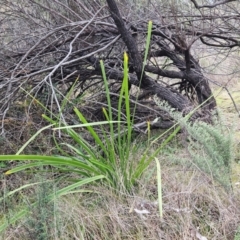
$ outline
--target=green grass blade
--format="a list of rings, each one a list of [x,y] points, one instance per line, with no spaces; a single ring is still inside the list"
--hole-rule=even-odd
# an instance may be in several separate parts
[[[108,164],[103,163],[100,158],[100,160],[93,159],[89,159],[89,161],[87,161],[99,169],[101,169],[101,172],[104,173],[106,172],[107,169],[109,172],[114,172],[114,169]]]
[[[29,144],[31,142],[43,131],[46,129],[47,129],[53,126],[55,124],[51,124],[51,125],[46,126],[37,131],[28,141],[24,144],[23,145],[18,151],[16,154],[17,155],[19,155]]]
[[[75,147],[70,144],[66,143],[62,143],[62,145],[66,146],[71,150],[79,157],[84,158],[86,161],[89,157],[89,155],[84,154],[81,150]]]
[[[141,85],[142,78],[144,71],[147,61],[147,59],[150,47],[151,40],[152,30],[152,21],[149,21],[148,24],[148,28],[147,35],[146,44],[144,58],[143,62],[143,66],[141,75],[140,84]],[[135,116],[136,108],[136,104],[133,111],[133,116]],[[133,117],[133,119],[132,122],[134,119]]]
[[[21,191],[23,189],[34,186],[34,185],[41,184],[41,182],[38,182],[34,183],[26,184],[20,187],[9,192],[5,194],[4,193],[4,197],[1,197],[0,200],[1,201],[7,197],[8,197],[19,191]],[[49,181],[51,181],[50,179]]]
[[[61,196],[69,194],[82,193],[96,193],[94,191],[85,189],[81,189],[83,190],[79,190],[69,191],[65,194],[61,194]],[[99,193],[98,191],[97,193]]]
[[[101,148],[106,154],[107,156],[107,151],[103,143],[102,142],[102,141],[98,135],[92,127],[93,126],[88,125],[86,126],[89,132],[93,137],[95,141]],[[85,124],[87,124],[88,123],[84,116],[81,113],[77,108],[74,108],[74,112],[76,113],[79,118],[79,120]]]
[[[68,194],[68,192],[76,188],[89,183],[97,180],[105,178],[105,176],[101,175],[97,176],[96,176],[89,178],[84,179],[76,183],[70,185],[55,192],[54,194],[50,195],[50,198],[53,199],[60,196]]]
[[[148,24],[148,29],[146,43],[145,52],[143,66],[143,72],[146,64],[149,51],[151,39],[152,29],[152,21],[149,21]]]
[[[155,157],[157,168],[157,178],[158,198],[159,211],[160,217],[161,219],[163,216],[162,201],[162,189],[161,174],[161,168],[159,160],[156,158]]]
[[[55,121],[51,118],[44,114],[42,114],[42,117],[47,121],[53,124],[53,125],[57,125],[57,121]]]
[[[1,156],[0,157],[0,161],[16,160],[27,161],[25,160],[37,161],[42,165],[49,165],[56,166],[61,165],[70,166],[86,170],[90,173],[99,174],[99,172],[95,169],[89,166],[85,163],[81,162],[81,160],[67,157],[63,157],[59,156],[59,157],[50,156],[30,155],[3,155]],[[26,164],[19,167],[17,167],[7,171],[5,174],[10,174],[23,170],[23,169],[25,165],[28,169],[29,164]]]
[[[96,158],[96,152],[93,146],[92,146],[77,133],[72,129],[68,129],[67,132],[67,133],[79,146],[83,148],[86,152],[87,153],[94,158]]]
[[[123,96],[125,99],[125,107],[126,111],[129,110],[129,102],[128,83],[128,56],[126,52],[124,52],[124,75],[122,84],[119,97],[118,106],[118,121],[119,121],[117,130],[118,132],[118,141],[117,141],[119,153],[123,169],[124,168],[125,168],[124,166],[125,152],[124,144],[126,143],[125,134],[124,134],[122,138],[121,129],[121,118],[122,108]],[[127,105],[127,101],[128,103],[128,108]],[[128,142],[126,145],[128,146]],[[128,119],[126,120],[128,121]],[[128,124],[128,122],[126,123]]]
[[[10,170],[9,170],[6,172],[4,173],[7,175],[18,172],[23,171],[23,170],[28,169],[34,167],[42,166],[43,164],[40,162],[32,162],[34,163],[30,163],[18,166],[18,167],[13,168]]]
[[[91,126],[89,127],[94,126],[104,125],[116,123],[119,121],[100,121],[98,122],[90,122],[92,123],[87,122],[83,124],[70,125],[61,127],[56,127],[52,130],[70,129],[75,128],[77,128],[87,127]]]
[[[131,141],[132,126],[131,119],[130,107],[129,94],[129,87],[128,70],[128,56],[126,52],[124,54],[124,72],[123,87],[125,95],[125,106],[126,110],[127,124],[128,129],[127,138],[127,149],[128,147],[127,155],[127,159],[129,155],[129,148]]]

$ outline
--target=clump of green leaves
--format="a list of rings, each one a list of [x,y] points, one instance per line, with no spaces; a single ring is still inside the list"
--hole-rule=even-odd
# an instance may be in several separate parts
[[[191,155],[194,163],[203,171],[209,174],[221,184],[228,189],[231,185],[230,176],[231,166],[231,162],[233,158],[233,154],[232,141],[230,133],[225,130],[223,132],[222,126],[218,124],[212,125],[202,122],[196,122],[191,126],[187,126],[187,130],[189,134],[189,144],[188,148]]]
[[[182,117],[181,114],[176,112],[164,102],[160,102],[160,101],[156,99],[156,103],[161,106],[164,110],[168,112],[173,119],[176,120],[179,125],[186,133],[186,141],[189,153],[190,153],[192,165],[213,177],[217,181],[221,184],[228,190],[231,186],[230,176],[231,168],[231,164],[233,157],[233,144],[231,132],[223,126],[220,122],[216,120],[213,124],[209,124],[205,122],[199,121],[192,122],[188,120],[190,118]]]

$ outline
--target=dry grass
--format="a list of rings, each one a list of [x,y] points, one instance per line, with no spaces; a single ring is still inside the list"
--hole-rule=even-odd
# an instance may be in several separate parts
[[[161,162],[162,168],[163,204],[163,219],[160,219],[158,209],[156,202],[157,198],[157,191],[156,174],[154,170],[153,174],[145,173],[134,195],[129,195],[125,193],[117,193],[107,187],[101,186],[90,186],[85,188],[93,190],[93,193],[84,193],[71,194],[55,201],[54,206],[55,210],[51,212],[48,205],[44,210],[49,217],[46,221],[52,222],[51,227],[48,231],[48,239],[112,239],[116,240],[127,239],[185,239],[183,240],[204,239],[199,237],[205,237],[208,239],[224,239],[229,240],[234,239],[237,229],[240,223],[239,195],[240,191],[236,189],[232,192],[226,193],[223,188],[215,183],[210,177],[199,171],[191,169],[180,160],[188,156],[184,149],[179,149],[169,154],[162,154],[159,158]],[[14,226],[1,237],[5,240],[12,239],[28,240],[36,233],[39,219],[34,209],[35,214],[30,215],[23,221]],[[28,224],[29,220],[35,220],[35,228],[30,228]],[[28,191],[29,196],[25,195],[25,201],[34,192]],[[150,212],[146,214],[138,213],[144,210]],[[38,236],[35,239],[45,239]],[[154,164],[151,169],[155,168]]]

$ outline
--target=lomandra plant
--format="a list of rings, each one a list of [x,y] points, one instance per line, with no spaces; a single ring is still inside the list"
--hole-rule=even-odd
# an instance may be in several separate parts
[[[68,180],[74,182],[61,189],[57,190],[54,194],[49,195],[49,201],[66,194],[81,191],[80,187],[98,180],[105,181],[106,185],[117,191],[131,192],[143,173],[161,150],[177,133],[181,129],[177,128],[151,155],[150,153],[151,145],[148,146],[142,155],[135,158],[131,155],[131,146],[133,127],[133,118],[131,115],[130,108],[128,82],[128,56],[124,52],[124,75],[122,85],[119,96],[117,121],[113,121],[113,117],[110,93],[104,67],[103,61],[100,62],[102,70],[108,104],[108,108],[103,110],[106,121],[90,123],[86,120],[85,116],[74,106],[74,111],[79,120],[80,124],[72,126],[68,126],[65,122],[60,120],[60,112],[58,117],[51,117],[43,115],[44,119],[52,124],[44,128],[39,131],[25,144],[21,148],[16,155],[4,155],[0,156],[0,161],[23,161],[24,163],[6,172],[7,175],[21,171],[25,171],[30,168],[38,172],[39,167],[48,166],[52,166],[52,171],[63,174],[67,176],[71,173],[71,179],[66,177],[64,179],[65,185]],[[54,137],[57,148],[62,156],[23,155],[20,154],[26,146],[42,131],[47,128],[53,126],[54,132],[63,132],[72,140],[67,143],[63,142],[58,142],[62,140]],[[0,232],[20,218],[27,214],[28,209],[24,209],[0,226]],[[94,140],[95,144],[93,145],[87,142],[74,128],[85,128]],[[109,130],[99,133],[95,130],[95,126],[101,127],[103,125],[107,125]],[[146,49],[150,46],[151,27],[151,21],[149,24]],[[31,184],[21,187],[9,193],[5,198],[24,188],[31,186]],[[123,107],[125,111],[125,122],[121,121]],[[144,60],[144,65],[147,57],[147,49]],[[63,101],[62,110],[67,102]],[[31,163],[25,163],[27,159]]]
[[[69,126],[60,120],[62,113],[55,117],[50,117],[43,114],[43,118],[50,122],[54,127],[54,131],[62,131],[72,139],[71,143],[59,143],[55,137],[56,145],[61,155],[61,156],[22,155],[19,155],[27,145],[43,130],[49,127],[46,127],[39,131],[20,149],[16,155],[8,155],[0,156],[0,161],[7,161],[12,160],[24,161],[28,160],[32,162],[26,164],[20,165],[6,172],[6,174],[10,174],[28,169],[46,165],[56,167],[56,171],[76,173],[81,178],[84,176],[90,178],[100,176],[105,179],[111,187],[117,189],[122,188],[129,191],[139,178],[143,172],[154,158],[153,155],[150,160],[145,153],[139,161],[129,159],[130,154],[133,126],[130,109],[128,82],[128,55],[124,52],[124,75],[121,90],[119,95],[118,110],[118,117],[117,121],[113,121],[113,117],[110,93],[104,67],[103,61],[100,62],[102,70],[108,104],[108,109],[102,109],[107,120],[102,122],[88,123],[84,115],[74,106],[74,111],[80,122],[80,125]],[[73,128],[85,127],[93,138],[95,142],[94,146],[90,144],[79,134]],[[152,22],[149,23],[144,64],[146,63],[148,49],[150,45]],[[94,126],[100,126],[102,125],[108,125],[109,133],[103,131],[102,134],[96,133]],[[125,108],[126,118],[125,122],[120,121],[123,108]],[[62,111],[66,105],[68,95],[61,106]],[[73,154],[69,154],[70,151],[64,151],[67,147]],[[52,113],[48,115],[55,116]]]
[[[89,123],[84,116],[75,106],[74,111],[79,120],[80,124],[72,126],[69,126],[63,123],[58,119],[51,118],[45,115],[42,116],[53,125],[54,132],[62,131],[72,140],[67,143],[63,142],[59,143],[59,139],[54,136],[56,146],[62,156],[17,156],[11,157],[12,160],[27,159],[33,161],[32,163],[21,165],[9,171],[5,174],[9,174],[35,167],[46,165],[50,165],[56,168],[56,172],[74,173],[81,178],[84,176],[88,178],[103,176],[106,183],[112,188],[116,190],[131,192],[134,186],[154,158],[146,151],[139,159],[135,159],[131,154],[132,145],[131,147],[133,124],[130,109],[128,83],[128,57],[126,53],[124,55],[124,76],[119,96],[117,121],[113,121],[113,117],[110,94],[107,81],[103,62],[101,61],[102,72],[105,85],[108,104],[108,109],[103,108],[103,112],[107,121]],[[85,127],[94,140],[94,144],[91,144],[87,141],[74,129]],[[108,132],[103,130],[100,134],[95,130],[95,126],[99,127],[103,125],[107,125]],[[124,109],[126,121],[121,121],[121,115]]]

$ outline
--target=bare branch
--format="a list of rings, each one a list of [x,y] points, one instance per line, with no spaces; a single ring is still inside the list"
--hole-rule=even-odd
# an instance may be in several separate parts
[[[209,5],[197,5],[199,4],[195,1],[197,0],[189,0],[194,4],[195,8],[199,9],[202,8],[215,8],[217,6],[226,4],[232,2],[237,1],[235,0],[228,0],[218,1],[217,3]]]
[[[22,0],[17,1],[3,0],[2,7],[5,10],[0,12],[0,39],[2,44],[0,48],[0,111],[1,119],[11,114],[16,102],[22,102],[33,96],[44,104],[47,109],[59,111],[61,104],[69,89],[74,88],[74,97],[83,96],[90,96],[92,100],[96,102],[95,106],[84,106],[92,117],[99,116],[92,109],[101,112],[96,106],[107,103],[104,99],[104,87],[99,60],[103,60],[113,99],[117,98],[123,77],[123,53],[129,51],[129,80],[130,98],[139,103],[138,95],[143,103],[148,96],[156,95],[161,99],[166,101],[174,108],[185,113],[199,104],[204,103],[201,110],[203,115],[217,107],[209,83],[208,74],[219,71],[223,71],[232,76],[237,76],[237,63],[237,59],[223,66],[222,62],[233,55],[240,45],[240,15],[238,9],[238,2],[227,4],[234,1],[215,1],[211,6],[200,4],[195,0],[183,5],[178,2],[174,4],[170,1],[142,1],[141,9],[130,1],[126,10],[125,1],[110,0],[102,1],[88,1],[76,0],[72,1]],[[153,24],[152,37],[147,61],[143,72],[143,64],[148,22],[151,18]],[[135,121],[143,122],[143,115],[148,113],[144,110],[138,109],[140,115],[135,117]],[[149,116],[157,117],[153,110]],[[220,5],[225,4],[224,9]],[[204,7],[204,11],[198,11]]]

